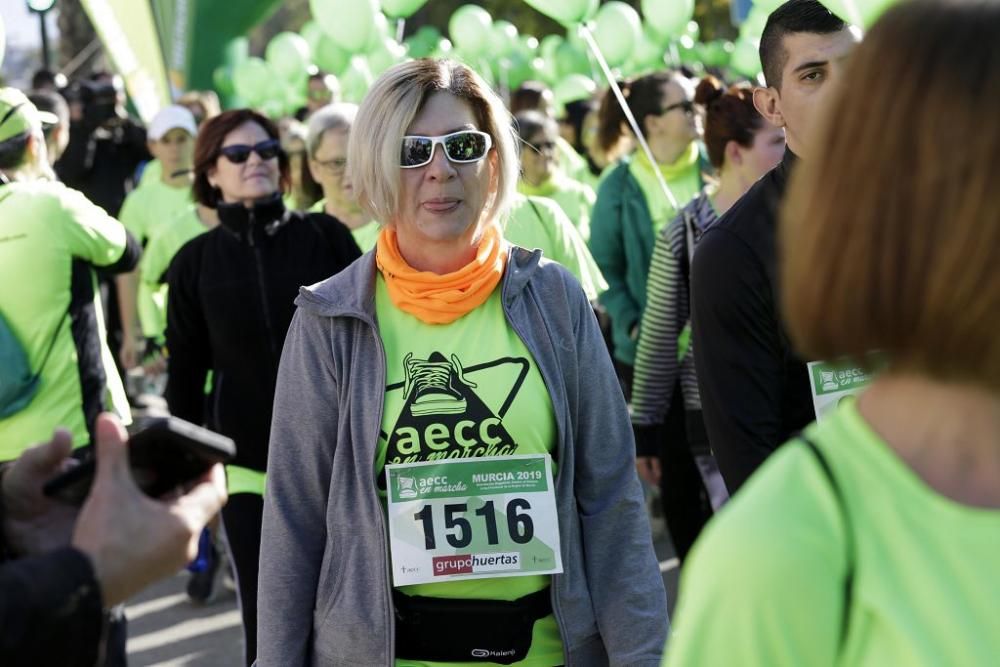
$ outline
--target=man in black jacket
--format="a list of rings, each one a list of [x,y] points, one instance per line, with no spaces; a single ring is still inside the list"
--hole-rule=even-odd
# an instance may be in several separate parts
[[[772,123],[785,128],[788,148],[781,164],[762,178],[706,233],[696,252],[692,267],[692,317],[698,379],[709,440],[730,494],[734,493],[779,445],[815,418],[805,364],[796,355],[780,321],[775,240],[778,213],[790,170],[797,159],[820,159],[810,154],[809,133],[831,92],[839,83],[845,59],[857,41],[856,32],[816,0],[790,0],[771,13],[761,38],[760,54],[768,87],[754,90],[755,108]]]

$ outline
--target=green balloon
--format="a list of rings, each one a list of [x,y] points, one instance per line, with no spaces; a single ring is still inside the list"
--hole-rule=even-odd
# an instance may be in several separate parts
[[[493,21],[489,13],[484,9],[476,5],[463,5],[454,12],[449,21],[449,35],[452,42],[459,51],[471,57],[477,56],[488,49]]]
[[[350,53],[341,48],[330,38],[324,35],[317,49],[313,52],[314,62],[319,68],[329,73],[338,74],[345,69],[350,59]]]
[[[252,104],[260,103],[267,99],[273,81],[278,78],[276,74],[264,60],[256,57],[252,57],[235,65],[233,73],[233,82],[235,91],[237,95]]]
[[[313,18],[338,46],[352,52],[362,51],[369,41],[378,12],[378,0],[310,0],[309,4],[311,9]]]
[[[265,58],[268,63],[278,74],[288,77],[298,76],[305,73],[311,63],[311,57],[309,44],[304,38],[297,34],[289,32],[282,32],[273,37],[265,50]]]
[[[501,57],[506,56],[516,49],[520,45],[518,40],[519,34],[517,28],[510,22],[503,20],[493,21],[489,41],[490,55],[497,57]]]
[[[553,89],[553,98],[558,110],[561,109],[568,103],[577,100],[590,98],[595,92],[597,88],[596,83],[589,77],[579,74],[571,74],[558,82]]]
[[[340,78],[342,94],[345,101],[356,103],[360,103],[366,94],[374,79],[366,59],[362,56],[353,56]]]
[[[404,40],[409,56],[416,58],[422,58],[427,56],[433,51],[441,37],[440,32],[432,26],[422,26],[412,35]]]
[[[593,14],[596,8],[597,2],[590,0],[525,0],[527,4],[552,19],[565,25],[575,25],[583,22]]]
[[[427,0],[382,0],[381,4],[383,12],[388,16],[395,18],[406,18],[410,16],[427,2]]]
[[[769,14],[765,11],[754,5],[751,9],[746,19],[740,26],[740,38],[753,39],[759,40],[767,21]]]
[[[388,20],[384,14],[377,12],[374,18],[374,22],[369,37],[369,39],[365,47],[365,52],[369,53],[380,48],[385,39],[395,35],[395,31],[390,29]]]
[[[621,65],[629,58],[642,35],[641,20],[636,10],[623,2],[613,0],[601,6],[597,14],[593,31],[594,38],[609,65],[613,67]]]
[[[565,41],[557,47],[555,55],[556,70],[559,78],[565,77],[571,74],[578,74],[591,75],[591,67],[589,59],[585,51],[577,45],[569,41]]]
[[[228,66],[219,66],[213,72],[213,84],[216,91],[223,97],[231,97],[235,94],[235,90],[233,82],[233,74],[232,67]]]
[[[664,57],[666,50],[665,46],[660,42],[660,36],[648,27],[648,23],[644,28],[635,46],[627,69],[634,72],[664,67]]]
[[[861,26],[866,29],[870,28],[885,11],[900,0],[853,0],[853,4],[857,10],[857,16],[848,10],[848,3],[843,0],[821,0],[828,9],[846,22],[854,24],[860,19]]]
[[[677,49],[681,64],[690,65],[700,63],[700,54],[696,48],[696,42],[687,35],[683,35],[677,41]]]
[[[431,53],[429,57],[438,58],[450,58],[455,57],[454,47],[451,41],[442,37],[437,44]]]
[[[380,47],[372,51],[368,54],[367,59],[372,75],[376,77],[394,65],[402,61],[406,54],[406,48],[398,43],[393,38],[386,38]]]
[[[284,100],[272,99],[267,99],[251,105],[257,108],[266,116],[273,120],[277,120],[286,115],[286,103]]]
[[[755,78],[761,73],[762,69],[758,51],[759,47],[759,42],[755,40],[747,38],[741,38],[735,43],[735,47],[730,60],[730,67],[738,73],[749,78]]]
[[[660,34],[666,37],[676,37],[682,34],[687,26],[688,22],[692,20],[694,9],[694,0],[641,0],[641,7],[642,13],[648,23]]]
[[[700,38],[700,26],[697,21],[692,20],[688,22],[687,26],[685,27],[684,34],[690,37],[696,42],[698,42]]]

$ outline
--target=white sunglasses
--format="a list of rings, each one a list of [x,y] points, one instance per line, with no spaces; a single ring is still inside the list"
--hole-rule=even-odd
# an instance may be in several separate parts
[[[432,137],[426,136],[407,135],[402,138],[401,146],[400,167],[406,169],[422,167],[430,163],[433,159],[435,146],[441,144],[446,156],[452,163],[471,163],[481,160],[486,156],[492,145],[492,139],[489,134],[475,130],[463,130],[445,135]]]

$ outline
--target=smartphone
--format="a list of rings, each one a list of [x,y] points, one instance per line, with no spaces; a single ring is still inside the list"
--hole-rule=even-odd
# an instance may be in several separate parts
[[[139,488],[148,495],[155,498],[187,484],[198,478],[216,463],[225,463],[233,459],[237,450],[232,439],[175,417],[158,417],[144,420],[139,424],[140,429],[129,436],[128,451],[132,474]],[[42,488],[46,496],[77,506],[81,505],[89,494],[96,468],[95,458],[92,451],[80,464],[50,480]]]

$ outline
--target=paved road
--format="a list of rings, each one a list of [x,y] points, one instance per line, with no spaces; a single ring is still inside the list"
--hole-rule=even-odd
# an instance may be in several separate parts
[[[242,637],[239,614],[234,594],[230,592],[212,605],[197,608],[187,601],[185,587],[188,575],[183,572],[150,588],[128,605],[129,632],[128,651],[130,667],[240,667],[242,663]],[[677,569],[671,544],[663,529],[657,529],[662,523],[662,519],[654,519],[654,531],[656,550],[660,561],[671,610],[675,601],[677,588]]]

